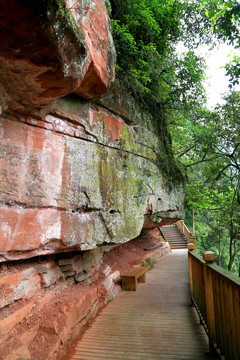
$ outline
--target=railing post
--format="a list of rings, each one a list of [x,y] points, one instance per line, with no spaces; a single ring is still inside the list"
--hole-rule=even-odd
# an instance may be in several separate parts
[[[183,220],[180,220],[180,224],[181,234],[184,235],[184,225]]]
[[[208,334],[209,340],[209,348],[210,356],[214,358],[215,352],[214,345],[212,344],[216,343],[216,331],[214,306],[213,291],[213,286],[211,270],[209,269],[208,265],[213,263],[215,260],[215,254],[211,251],[205,251],[203,254],[203,260],[205,261],[204,268],[204,276],[205,298],[206,311],[207,319]]]
[[[196,237],[194,233],[191,233],[191,240],[194,244],[194,251],[198,251],[196,249]]]
[[[194,251],[194,244],[192,243],[188,243],[188,249],[189,251],[188,256],[189,272],[190,289],[191,303],[191,305],[195,305],[193,303],[193,265],[192,258],[190,252],[193,251]]]

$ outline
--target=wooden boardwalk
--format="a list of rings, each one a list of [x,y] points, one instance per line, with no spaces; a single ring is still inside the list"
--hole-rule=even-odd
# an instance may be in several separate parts
[[[85,333],[82,339],[78,344],[71,360],[125,360],[152,360],[156,359],[163,360],[199,360],[208,359],[208,341],[194,308],[190,306],[189,283],[188,277],[187,250],[174,250],[158,263],[146,275],[146,284],[138,284],[137,292],[122,292],[109,304],[96,319],[93,324]]]

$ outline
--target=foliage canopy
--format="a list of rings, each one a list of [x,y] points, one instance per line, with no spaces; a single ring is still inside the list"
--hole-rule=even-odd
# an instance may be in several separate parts
[[[114,38],[118,56],[117,69],[117,76],[123,80],[127,76],[128,80],[126,82],[132,93],[144,100],[147,99],[146,103],[161,103],[163,107],[180,101],[186,103],[186,97],[193,102],[193,93],[196,98],[203,95],[203,88],[201,82],[204,76],[204,62],[196,56],[192,50],[181,56],[176,51],[176,46],[180,39],[190,46],[196,43],[195,28],[193,27],[194,19],[200,15],[190,6],[188,1],[164,0],[127,0],[123,2],[119,0],[112,0],[112,23]],[[196,23],[200,24],[199,19]]]
[[[240,175],[240,134],[239,119],[240,113],[239,94],[233,91],[225,97],[225,105],[217,105],[213,112],[207,109],[205,103],[206,98],[203,83],[205,76],[205,60],[195,55],[195,48],[204,43],[212,47],[219,41],[225,41],[238,48],[240,47],[240,37],[239,24],[240,4],[238,0],[211,0],[206,1],[190,0],[111,0],[111,9],[113,33],[117,52],[117,76],[125,87],[153,114],[156,121],[156,129],[163,138],[162,158],[172,159],[171,140],[166,129],[168,123],[173,141],[173,150],[181,168],[188,178],[187,192],[188,198],[188,207],[197,208],[197,225],[200,236],[199,247],[206,250],[212,249],[217,252],[219,263],[231,269],[240,261],[239,213],[240,197],[239,183]],[[240,72],[240,56],[235,56],[231,62],[226,65],[226,71],[230,78],[230,88],[238,83]],[[189,50],[180,55],[175,49],[180,40]]]
[[[188,209],[196,208],[196,230],[198,237],[199,250],[213,250],[218,256],[219,264],[231,269],[239,270],[237,268],[240,264],[240,192],[240,114],[239,93],[234,91],[225,95],[223,105],[217,105],[213,112],[203,108],[197,109],[190,114],[181,117],[177,116],[170,127],[172,135],[174,152],[188,177],[187,191]],[[188,216],[188,227],[191,221]]]
[[[235,48],[239,50],[240,46],[240,2],[237,0],[214,0],[212,1],[201,1],[201,9],[204,10],[206,15],[209,19],[209,23],[214,34],[218,39],[227,43]],[[229,86],[231,89],[234,85],[239,84],[240,68],[240,55],[234,55],[233,59],[225,66],[226,70],[226,75],[230,76],[230,84]]]

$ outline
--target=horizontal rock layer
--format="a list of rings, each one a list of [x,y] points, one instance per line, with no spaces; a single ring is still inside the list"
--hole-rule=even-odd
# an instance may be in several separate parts
[[[138,236],[143,228],[150,228],[173,222],[182,217],[182,209],[184,198],[184,188],[181,180],[176,184],[169,183],[163,169],[168,159],[164,158],[162,134],[158,133],[154,124],[155,120],[147,111],[143,111],[133,98],[127,96],[117,83],[101,98],[113,81],[116,56],[110,30],[110,22],[104,0],[89,1],[61,0],[38,1],[2,0],[0,6],[0,242],[0,349],[0,360],[33,359],[56,359],[60,348],[93,316],[104,303],[112,299],[121,289],[118,283],[120,272],[133,265],[129,261],[130,254],[139,261],[145,259],[144,249],[137,258],[138,247],[127,243]],[[170,249],[166,244],[161,247],[155,238],[158,248],[152,259],[152,263]],[[106,254],[111,248],[116,256],[104,262]]]
[[[51,113],[40,120],[15,113],[3,114],[0,121],[0,261],[26,258],[38,255],[73,250],[87,250],[104,243],[114,243],[125,242],[138,236],[144,225],[144,214],[156,219],[155,224],[159,225],[164,217],[178,218],[182,216],[181,209],[183,198],[183,189],[181,184],[169,190],[157,164],[157,148],[159,140],[151,128],[142,122],[139,128],[126,124],[122,119],[105,109],[90,102],[69,99],[60,101],[53,108]],[[154,226],[150,220],[150,227]]]
[[[52,360],[61,358],[60,351],[64,351],[68,342],[76,337],[87,323],[96,316],[98,310],[117,295],[121,289],[119,282],[121,273],[128,271],[133,265],[151,259],[152,265],[171,250],[167,243],[161,243],[157,240],[159,235],[156,230],[147,230],[144,236],[119,246],[107,246],[84,252],[77,252],[41,257],[23,261],[10,263],[1,265],[0,284],[0,360],[33,359],[47,359]],[[150,248],[158,246],[155,250],[144,251],[146,247]]]

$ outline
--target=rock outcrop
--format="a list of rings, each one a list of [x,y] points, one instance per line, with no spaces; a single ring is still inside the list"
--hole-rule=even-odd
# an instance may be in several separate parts
[[[103,243],[119,243],[128,241],[139,235],[144,225],[144,216],[150,211],[152,219],[159,217],[156,222],[158,227],[164,217],[180,218],[183,195],[183,189],[181,184],[169,189],[158,166],[157,151],[160,140],[151,127],[151,118],[142,119],[138,125],[127,125],[122,118],[91,102],[82,102],[78,99],[65,98],[57,101],[49,114],[40,120],[16,113],[2,115],[0,125],[1,148],[0,217],[0,261],[19,259],[64,251],[91,249]]]
[[[85,98],[91,98],[102,95],[108,88],[114,76],[116,54],[110,30],[110,22],[107,9],[103,0],[94,1],[58,0],[27,0],[23,1],[17,0],[2,0],[0,6],[0,41],[1,45],[0,54],[0,91],[1,95],[0,104],[4,111],[8,108],[23,112],[39,114],[40,110],[47,112],[47,106],[55,99],[74,91]]]
[[[120,282],[120,272],[124,273],[140,262],[144,263],[147,259],[153,264],[171,250],[168,244],[159,243],[157,230],[147,230],[144,235],[139,238],[118,246],[107,246],[99,247],[94,250],[33,258],[27,261],[7,263],[1,266],[0,287],[0,360],[34,359],[38,360],[47,359],[51,360],[60,359],[62,354],[66,352],[67,346],[75,337],[79,336],[79,332],[94,319],[99,309],[114,298],[121,291]],[[157,249],[145,251],[145,249],[153,247]],[[70,358],[68,349],[66,359]]]
[[[106,8],[102,0],[97,2],[55,1],[39,2],[39,7],[32,1],[20,2],[16,0],[10,0],[9,5],[2,3],[0,24],[2,28],[0,35],[3,46],[0,53],[1,95],[3,112],[0,121],[0,166],[0,261],[29,258],[33,256],[73,250],[87,250],[104,243],[119,243],[128,241],[139,235],[144,225],[144,217],[147,213],[154,214],[155,223],[160,223],[162,218],[170,217],[177,218],[181,217],[183,194],[182,184],[169,188],[159,167],[160,138],[154,129],[152,116],[140,110],[132,98],[121,92],[119,86],[113,85],[113,90],[100,100],[84,100],[75,95],[52,101],[71,91],[86,98],[102,95],[106,91],[114,77],[115,52],[111,36]],[[145,226],[152,226],[152,219],[148,216]],[[47,105],[48,112],[43,116],[41,110]]]
[[[106,253],[120,244],[127,251],[127,243],[137,237],[144,228],[152,228],[174,222],[183,216],[184,186],[181,177],[174,184],[166,175],[163,164],[170,161],[162,151],[162,134],[157,133],[153,115],[143,110],[136,102],[114,79],[114,72],[116,57],[107,9],[103,0],[92,1],[60,0],[37,1],[3,0],[0,5],[0,221],[0,303],[2,310],[0,324],[0,345],[4,347],[4,356],[0,359],[14,360],[20,357],[41,359],[42,354],[49,359],[56,358],[57,351],[76,329],[78,321],[86,322],[104,303],[117,294],[120,288],[115,282],[119,277],[119,270],[106,266],[99,276],[100,266]],[[7,354],[9,341],[21,333],[19,341],[11,342],[11,353]],[[51,312],[56,319],[51,324],[47,318]],[[86,280],[93,283],[90,287],[83,285]],[[167,251],[168,247],[164,245],[161,256]],[[37,352],[41,347],[45,349],[41,354]],[[68,296],[72,305],[66,305]]]

